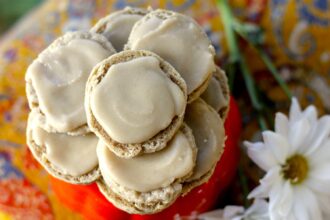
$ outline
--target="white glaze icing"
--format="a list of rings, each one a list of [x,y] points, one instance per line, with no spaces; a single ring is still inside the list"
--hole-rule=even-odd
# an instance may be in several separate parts
[[[203,84],[204,81],[208,78],[209,74],[215,70],[214,59],[214,50],[206,36],[203,34],[201,29],[191,19],[177,15],[163,20],[155,16],[149,16],[148,19],[143,19],[138,24],[140,25],[135,25],[129,37],[128,44],[129,48],[134,50],[139,49],[151,50],[173,65],[186,81],[188,90],[188,94],[190,94]]]
[[[210,108],[205,102],[200,99],[198,99],[186,107],[187,109],[185,117],[185,121],[192,130],[194,135],[198,152],[196,165],[194,169],[193,175],[189,179],[190,181],[198,179],[209,171],[215,164],[218,160],[221,152],[222,151],[225,138],[225,133],[222,119],[219,116],[216,111]]]
[[[133,26],[137,21],[143,17],[142,15],[136,14],[121,13],[117,13],[112,15],[108,18],[106,20],[102,20],[99,22],[106,22],[105,29],[100,33],[103,35],[109,40],[116,50],[117,51],[122,51],[124,46],[127,42],[130,33]]]
[[[98,141],[97,137],[93,134],[87,134],[83,136],[72,136],[61,133],[49,133],[36,125],[32,130],[32,135],[33,139],[38,146],[45,146],[46,150],[45,156],[53,165],[64,173],[74,176],[79,176],[87,173],[97,167],[98,161],[96,154],[96,148]]]
[[[167,186],[177,179],[185,176],[192,171],[194,164],[194,157],[192,149],[186,136],[180,131],[179,131],[165,149],[151,154],[146,154],[129,159],[121,158],[112,153],[102,141],[99,142],[97,149],[97,155],[99,160],[99,164],[102,175],[106,183],[110,185],[113,180],[118,184],[129,189],[141,192],[147,192]]]
[[[228,105],[228,101],[224,95],[223,91],[218,80],[213,76],[211,79],[207,88],[201,96],[201,98],[205,101],[211,106],[218,112],[219,110],[227,105]]]
[[[91,108],[94,116],[101,126],[110,136],[114,140],[121,143],[140,143],[149,139],[168,126],[176,115],[183,115],[185,107],[185,97],[183,92],[178,85],[171,81],[160,68],[158,59],[154,57],[149,56],[138,58],[125,62],[112,65],[100,83],[96,86],[91,94]]]
[[[46,117],[49,124],[57,130],[65,132],[76,128],[82,125],[86,124],[86,117],[84,107],[84,94],[86,81],[93,67],[99,62],[113,53],[107,50],[95,41],[84,39],[74,39],[65,45],[49,49],[40,54],[38,58],[30,65],[27,72],[27,76],[30,80],[38,98],[40,109]]]

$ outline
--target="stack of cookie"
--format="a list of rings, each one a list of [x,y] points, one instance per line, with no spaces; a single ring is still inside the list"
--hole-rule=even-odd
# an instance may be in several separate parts
[[[86,184],[96,181],[101,192],[116,206],[130,213],[149,214],[159,212],[173,203],[179,196],[183,196],[195,187],[204,183],[210,178],[223,150],[225,138],[224,123],[228,109],[229,95],[226,76],[222,70],[214,64],[214,49],[206,35],[195,21],[184,15],[165,10],[125,8],[102,19],[88,32],[76,32],[68,33],[56,40],[35,59],[28,69],[26,75],[26,90],[31,112],[29,116],[27,130],[27,141],[30,149],[35,157],[51,175],[68,182],[78,184]]]

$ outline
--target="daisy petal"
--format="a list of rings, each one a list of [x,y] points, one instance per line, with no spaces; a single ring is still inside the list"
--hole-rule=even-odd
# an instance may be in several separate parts
[[[240,206],[227,206],[224,208],[223,215],[224,219],[230,219],[236,216],[240,216],[244,214],[244,208]]]
[[[311,125],[314,125],[317,121],[317,111],[315,107],[316,106],[311,105],[307,107],[303,112],[303,116],[308,119]]]
[[[310,166],[318,166],[318,164],[322,164],[325,162],[326,162],[330,161],[330,138],[327,138],[321,146],[309,155],[307,156],[310,164],[312,165]]]
[[[244,214],[244,219],[267,220],[269,220],[269,215],[268,208],[269,206],[267,202],[263,199],[255,199],[252,205],[248,208]]]
[[[297,151],[297,150],[304,142],[306,137],[310,131],[310,127],[309,122],[306,118],[301,118],[301,119],[295,122],[291,125],[290,125],[288,138],[291,146],[290,150],[290,154],[291,154]]]
[[[280,172],[280,167],[277,166],[268,171],[266,175],[260,180],[260,185],[251,191],[249,195],[248,194],[248,199],[257,198],[264,198],[268,197],[270,191],[273,185],[278,183],[281,181]]]
[[[269,131],[265,131],[262,133],[264,141],[266,147],[270,147],[269,148],[278,162],[278,163],[283,164],[288,156],[289,152],[290,145],[289,144],[285,138],[279,134]]]
[[[295,218],[297,217],[295,217],[293,212],[292,211],[288,214],[290,215],[285,219],[288,220],[300,220]]]
[[[250,192],[247,198],[249,199],[258,198],[267,198],[268,196],[269,186],[265,185],[259,185]]]
[[[297,220],[310,220],[308,215],[307,208],[306,210],[304,202],[303,200],[299,200],[295,199],[293,209],[294,214]],[[295,197],[298,197],[296,194]]]
[[[270,219],[273,220],[282,220],[282,219],[284,220],[279,213],[276,208],[276,204],[278,204],[279,200],[278,202],[279,197],[276,197],[276,201],[274,198],[269,200],[269,211]]]
[[[227,206],[223,209],[219,209],[204,213],[198,215],[197,219],[200,220],[232,220],[236,218],[236,216],[242,216],[244,213],[244,208],[240,206]],[[238,217],[238,219],[242,219],[240,218]],[[182,218],[185,219],[187,218]],[[179,219],[181,219],[180,217]],[[195,219],[194,217],[193,219]]]
[[[322,220],[322,214],[320,209],[318,200],[317,199],[315,194],[309,189],[306,187],[302,186],[300,187],[295,187],[294,198],[295,199],[294,204],[294,213],[297,219],[302,220],[311,220],[309,219],[318,220]]]
[[[325,195],[319,194],[317,196],[319,202],[320,208],[323,212],[325,217],[322,219],[330,219],[330,211],[329,207],[330,201],[330,197]]]
[[[317,126],[313,133],[313,135],[308,147],[306,154],[307,155],[311,154],[314,151],[319,147],[320,147],[323,142],[329,137],[330,133],[330,116],[327,115],[320,118],[317,124]]]
[[[276,113],[275,120],[275,132],[280,134],[284,137],[287,137],[288,135],[288,119],[285,114],[280,113]]]
[[[328,162],[323,164],[319,164],[319,165],[312,168],[310,174],[310,178],[313,178],[321,180],[327,180],[329,183],[330,185],[330,161]]]
[[[273,167],[276,166],[277,162],[269,148],[266,148],[264,144],[261,142],[252,143],[250,142],[245,141],[244,144],[247,148],[247,153],[250,158],[262,169],[265,171],[267,171]]]
[[[330,186],[330,182],[328,179],[328,181],[315,178],[309,178],[305,180],[305,182],[306,186],[314,192],[320,193],[321,194],[330,195],[330,189],[329,184]]]
[[[270,204],[272,201],[272,205],[270,209],[272,212],[276,212],[279,214],[276,214],[282,218],[289,216],[293,201],[293,194],[292,187],[289,181],[284,181],[286,182],[283,182],[282,186],[279,184],[277,184],[278,189],[274,188],[270,193],[269,197],[270,201]]]
[[[294,96],[291,101],[291,103],[289,115],[290,121],[297,121],[301,116],[301,109],[299,104],[296,98]]]

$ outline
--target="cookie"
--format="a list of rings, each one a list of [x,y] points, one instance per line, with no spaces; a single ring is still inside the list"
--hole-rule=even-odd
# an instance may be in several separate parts
[[[91,32],[101,34],[107,38],[111,43],[117,51],[122,51],[125,44],[127,43],[128,37],[134,24],[149,12],[147,10],[139,8],[125,7],[124,9],[115,12],[101,19],[92,27]]]
[[[28,68],[25,78],[26,80],[26,91],[30,108],[35,109],[41,113],[42,120],[40,125],[47,131],[52,132],[69,133],[73,135],[79,135],[89,132],[84,107],[84,97],[85,85],[90,72],[95,65],[115,52],[112,46],[102,35],[85,32],[72,32],[64,35],[56,40],[38,56]]]
[[[188,94],[188,103],[189,103],[198,98],[202,92],[206,89],[208,83],[207,83],[215,69],[214,59],[215,51],[210,41],[205,33],[202,29],[192,18],[175,12],[159,9],[149,13],[136,23],[133,27],[128,40],[125,50],[140,50],[138,49],[148,50],[154,52],[167,61],[178,71],[186,82]]]
[[[227,116],[227,114],[229,110],[229,106],[230,94],[227,77],[225,73],[220,67],[216,67],[216,71],[214,72],[209,84],[207,88],[201,96],[201,98],[205,101],[211,106],[219,113],[221,118],[224,120]]]
[[[32,111],[29,116],[27,130],[27,143],[30,150],[39,163],[53,176],[67,182],[77,184],[87,184],[93,182],[100,177],[100,172],[98,168],[98,161],[96,153],[96,147],[98,142],[98,138],[94,134],[90,133],[78,136],[73,136],[63,133],[50,133],[44,130],[38,123],[40,115],[40,113],[36,111]]]
[[[93,70],[87,82],[85,100],[85,106],[88,124],[90,128],[117,156],[130,158],[136,156],[141,153],[151,153],[163,149],[182,124],[187,100],[186,85],[184,81],[178,73],[172,66],[157,55],[151,52],[145,51],[123,51],[108,58],[97,65]]]
[[[196,165],[194,169],[193,173],[185,182],[183,190],[185,194],[195,187],[207,182],[212,175],[215,167],[221,156],[224,148],[225,139],[226,139],[223,120],[219,116],[219,115],[214,109],[199,98],[192,103],[187,106],[186,114],[184,120],[192,130],[196,143],[198,150]]]
[[[100,168],[103,179],[98,180],[98,185],[100,190],[110,202],[119,208],[133,214],[150,214],[158,212],[171,205],[180,195],[182,191],[182,184],[192,173],[195,163],[197,151],[192,133],[189,127],[184,125],[176,134],[167,147],[160,151],[150,154],[146,154],[129,159],[122,158],[118,157],[107,148],[104,143],[100,142],[97,148],[97,153],[99,160]]]

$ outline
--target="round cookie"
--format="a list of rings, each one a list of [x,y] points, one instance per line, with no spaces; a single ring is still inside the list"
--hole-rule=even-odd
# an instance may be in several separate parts
[[[139,8],[125,7],[124,9],[115,12],[101,19],[92,27],[91,32],[101,34],[107,38],[112,44],[117,51],[122,51],[127,41],[132,28],[135,23],[148,13],[148,10],[143,9]]]
[[[192,130],[196,143],[198,150],[196,165],[194,169],[193,174],[185,181],[183,192],[185,194],[195,187],[207,182],[212,175],[215,167],[221,156],[224,148],[224,143],[226,138],[225,135],[224,125],[223,121],[215,110],[201,99],[199,98],[192,103],[188,105],[186,110],[185,121]]]
[[[68,133],[74,135],[79,135],[89,132],[84,107],[84,97],[85,85],[91,70],[95,65],[115,52],[111,44],[102,35],[85,32],[72,32],[64,35],[56,40],[38,56],[28,68],[25,78],[26,82],[26,91],[30,109],[37,109],[41,114],[40,126],[50,132]]]
[[[142,153],[151,153],[160,150],[165,147],[167,143],[174,135],[177,130],[181,127],[185,111],[187,95],[186,90],[186,85],[184,81],[173,67],[154,53],[147,51],[123,51],[108,58],[97,65],[93,70],[86,85],[85,106],[88,124],[90,128],[117,156],[130,158]]]
[[[64,133],[50,133],[44,130],[38,123],[40,115],[37,111],[32,111],[29,116],[27,130],[27,143],[29,148],[34,156],[45,169],[53,176],[67,182],[77,184],[87,184],[93,182],[100,177],[100,172],[98,168],[98,161],[96,153],[96,147],[98,142],[98,138],[94,134],[90,133],[78,136],[71,136]]]
[[[158,212],[171,205],[178,197],[182,191],[182,184],[192,173],[195,163],[197,151],[192,133],[188,126],[184,125],[176,134],[167,147],[160,151],[150,154],[146,154],[129,159],[121,158],[112,153],[101,141],[97,148],[97,154],[99,159],[100,169],[103,178],[98,181],[98,185],[100,190],[106,197],[110,201],[116,206],[130,213],[143,214],[150,214]]]
[[[215,72],[214,72],[212,77],[207,88],[201,96],[201,98],[217,111],[222,119],[225,120],[226,117],[229,110],[229,106],[230,94],[227,77],[225,73],[221,68],[217,66]]]
[[[198,98],[203,91],[205,90],[213,72],[215,71],[214,57],[215,53],[214,49],[205,33],[199,25],[194,20],[187,16],[175,12],[159,9],[149,13],[140,20],[134,25],[124,50],[140,50],[138,49],[148,50],[154,52],[167,61],[179,72],[186,82],[188,94],[188,103],[189,103]]]

